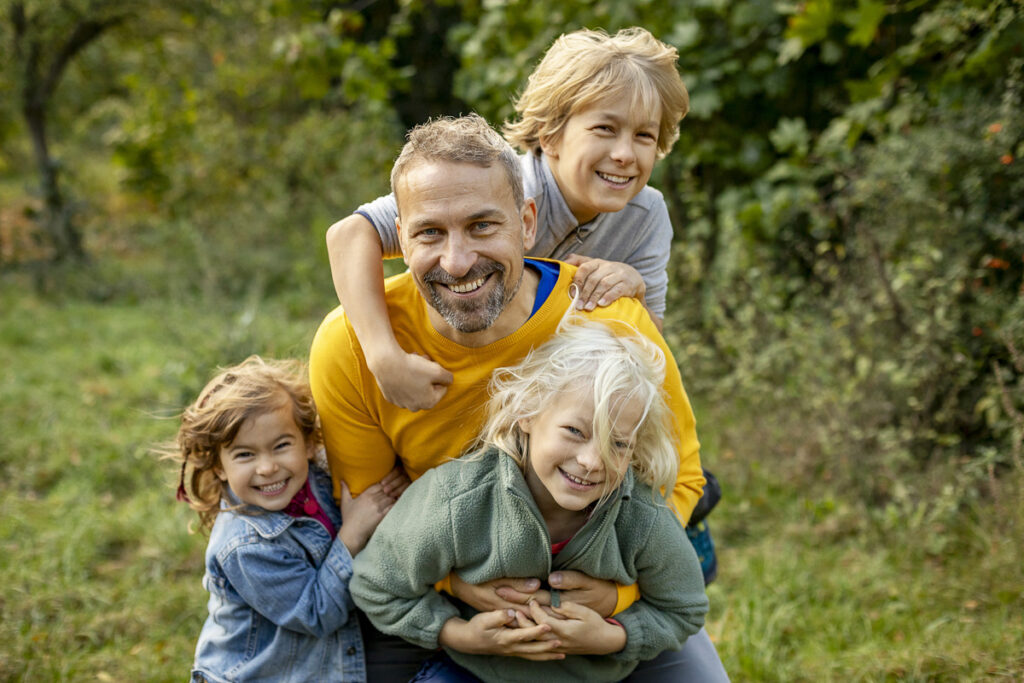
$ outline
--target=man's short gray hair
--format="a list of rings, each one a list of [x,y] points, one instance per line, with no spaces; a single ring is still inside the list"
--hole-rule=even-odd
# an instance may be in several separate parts
[[[397,202],[399,180],[416,164],[426,161],[469,163],[486,169],[497,161],[502,165],[511,187],[516,209],[522,209],[525,200],[522,173],[518,157],[512,147],[480,116],[474,113],[464,116],[432,119],[411,129],[407,134],[407,141],[393,166],[391,174],[391,187]]]

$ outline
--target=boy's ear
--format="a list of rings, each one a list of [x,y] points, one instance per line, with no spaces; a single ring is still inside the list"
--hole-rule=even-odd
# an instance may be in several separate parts
[[[559,151],[558,139],[548,136],[539,139],[540,148],[547,157],[558,159],[558,149]]]

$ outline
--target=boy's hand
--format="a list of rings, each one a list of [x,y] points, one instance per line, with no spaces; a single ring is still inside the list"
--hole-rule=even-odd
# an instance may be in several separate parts
[[[646,290],[645,283],[637,270],[624,263],[603,260],[570,253],[564,261],[578,267],[573,282],[580,291],[576,306],[580,310],[592,310],[598,306],[606,306],[622,297],[633,297],[643,301]]]
[[[538,626],[549,626],[550,632],[549,637],[560,643],[552,651],[567,654],[601,655],[617,652],[625,647],[627,640],[626,632],[622,627],[608,622],[593,610],[573,602],[563,602],[560,607],[542,608],[535,600],[529,604],[531,621]],[[529,622],[520,617],[519,626],[527,626]]]
[[[393,353],[385,353],[379,357],[371,357],[367,353],[367,362],[385,399],[395,405],[413,412],[431,408],[443,397],[453,380],[452,374],[440,365],[426,357],[399,350]]]
[[[563,654],[552,651],[562,645],[559,640],[549,638],[551,627],[545,624],[534,624],[524,617],[518,617],[522,624],[517,628],[517,611],[509,609],[480,612],[467,622],[459,618],[453,618],[446,621],[439,636],[439,644],[469,654],[479,654],[517,656],[530,660],[539,661],[565,659]]]
[[[369,487],[357,497],[353,498],[346,483],[341,481],[341,501],[342,525],[337,537],[346,545],[351,556],[355,557],[364,547],[381,521],[394,504],[397,499],[388,494],[380,482]],[[393,470],[385,479],[392,476]]]

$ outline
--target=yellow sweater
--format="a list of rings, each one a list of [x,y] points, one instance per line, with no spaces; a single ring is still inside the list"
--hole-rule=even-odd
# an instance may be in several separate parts
[[[427,305],[408,272],[388,279],[385,284],[390,319],[398,342],[404,350],[428,356],[454,374],[454,381],[435,408],[411,413],[385,401],[365,361],[359,342],[340,306],[329,314],[318,329],[310,353],[310,375],[313,393],[320,415],[336,498],[340,498],[340,478],[344,478],[354,495],[386,476],[399,457],[412,480],[434,466],[461,455],[482,428],[488,396],[487,387],[493,369],[516,364],[532,347],[552,337],[570,304],[569,287],[576,268],[562,263],[558,280],[543,306],[516,332],[485,347],[471,348],[454,343],[434,330],[427,313]],[[666,363],[665,392],[676,419],[680,461],[679,473],[671,500],[684,527],[699,498],[704,485],[693,413],[675,363]],[[673,356],[640,302],[625,298],[582,315],[590,318],[625,322],[655,341],[670,360]]]

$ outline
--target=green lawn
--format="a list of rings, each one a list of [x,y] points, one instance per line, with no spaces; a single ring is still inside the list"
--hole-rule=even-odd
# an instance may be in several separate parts
[[[99,305],[67,297],[58,302],[43,300],[11,282],[0,284],[0,468],[0,565],[5,582],[0,605],[0,680],[184,680],[206,608],[201,584],[204,537],[188,534],[189,510],[174,500],[174,467],[152,455],[151,445],[174,436],[176,412],[195,394],[215,366],[237,362],[249,354],[305,356],[318,314],[291,313],[285,304],[268,301],[235,308],[213,301],[161,301]],[[1024,570],[1018,554],[1024,531],[1020,472],[1009,474],[954,524],[912,504],[874,510],[828,482],[795,484],[779,454],[766,457],[743,435],[752,418],[734,415],[717,429],[715,415],[728,410],[701,411],[701,397],[694,396],[707,454],[726,491],[723,502],[710,519],[719,548],[720,578],[709,589],[712,605],[708,628],[734,681],[931,681],[1018,680],[1024,678]]]

